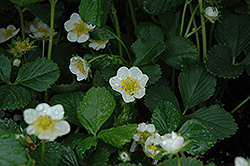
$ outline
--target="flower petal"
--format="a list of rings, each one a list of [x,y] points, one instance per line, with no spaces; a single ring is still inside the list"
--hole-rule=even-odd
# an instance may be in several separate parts
[[[139,89],[135,92],[134,97],[139,99],[142,98],[145,94],[146,89],[145,88],[141,88]]]
[[[124,67],[120,67],[117,72],[117,76],[119,76],[118,79],[120,77],[121,78],[120,82],[123,78],[125,78],[129,76],[129,69],[128,68],[123,66]]]
[[[81,81],[87,78],[87,75],[80,72],[76,74],[77,76],[77,81]]]
[[[30,125],[26,128],[26,132],[28,135],[32,135],[35,134],[35,130],[36,126],[34,125]]]
[[[64,23],[64,27],[67,32],[71,31],[75,26],[73,24],[75,23],[73,21],[69,20]]]
[[[79,14],[77,13],[73,13],[70,18],[71,21],[79,23],[80,20],[82,20]]]
[[[9,25],[8,24],[7,29],[11,29],[16,30],[16,27],[13,25]]]
[[[133,96],[129,95],[129,94],[124,92],[123,94],[122,92],[122,97],[124,101],[124,102],[129,103],[134,101],[135,100]]]
[[[69,133],[70,131],[70,126],[68,122],[64,120],[60,121],[54,125],[55,130],[54,128],[53,132],[55,132],[57,136],[61,136]]]
[[[64,109],[62,105],[60,104],[55,105],[53,106],[48,109],[47,113],[51,118],[52,119],[57,120],[61,120],[64,116]]]
[[[39,115],[43,115],[47,113],[47,110],[51,107],[46,103],[40,103],[42,104],[38,104],[35,109],[37,110]]]
[[[46,140],[53,141],[57,138],[57,134],[54,132],[52,132],[48,130],[42,130],[37,137],[42,140]]]
[[[67,37],[67,39],[71,42],[76,42],[78,37],[77,38],[77,34],[72,32],[68,32]]]
[[[236,157],[235,160],[235,166],[248,166],[248,162],[245,158],[241,157]]]
[[[141,70],[137,67],[132,67],[128,70],[130,70],[130,76],[128,77],[137,78],[139,81],[141,79],[142,75],[142,74]]]
[[[23,113],[24,117],[24,121],[28,124],[32,124],[36,119],[37,121],[37,118],[39,115],[36,109],[29,108],[31,109],[26,109]]]
[[[149,78],[146,74],[142,74],[142,76],[140,80],[139,79],[139,84],[141,88],[144,88],[146,86],[147,82],[149,79]]]
[[[82,35],[78,37],[77,42],[80,43],[86,42],[89,38],[89,35],[83,34]]]

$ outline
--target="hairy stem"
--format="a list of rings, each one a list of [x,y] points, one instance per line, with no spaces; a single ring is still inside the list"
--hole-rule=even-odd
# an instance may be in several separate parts
[[[237,110],[243,105],[250,99],[250,95],[236,107],[229,113],[232,114]]]
[[[200,15],[201,23],[202,31],[202,35],[203,51],[203,62],[205,62],[207,54],[207,49],[206,34],[205,19],[204,20],[203,10],[204,12],[203,7],[202,0],[199,0]]]

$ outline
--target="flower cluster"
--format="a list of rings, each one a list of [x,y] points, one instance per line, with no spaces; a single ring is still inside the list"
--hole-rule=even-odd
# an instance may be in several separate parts
[[[141,144],[145,153],[148,157],[154,158],[158,158],[158,155],[173,154],[178,153],[186,144],[183,137],[174,132],[168,133],[162,136],[157,132],[156,131],[155,126],[152,124],[140,123],[137,128],[137,134],[134,134],[133,139],[138,143],[136,144]],[[133,152],[134,151],[136,147],[133,142],[133,148],[129,151]]]
[[[129,69],[126,67],[122,67],[118,69],[117,74],[117,75],[111,78],[110,78],[109,82],[113,90],[114,90],[122,94],[122,96],[123,100],[127,103],[133,102],[135,99],[136,98],[140,99],[141,98],[145,95],[145,91],[146,91],[145,87],[148,80],[149,79],[147,75],[142,73],[142,71],[137,67],[132,67]]]
[[[62,120],[64,116],[64,109],[62,105],[60,104],[50,107],[49,105],[45,103],[40,103],[42,104],[37,105],[35,109],[31,108],[25,110],[23,114],[24,114],[24,121],[29,125],[26,129],[27,134],[32,135],[36,135],[39,139],[44,140],[54,141],[58,136],[61,136],[67,134],[70,130],[70,126],[68,122],[64,120]]]

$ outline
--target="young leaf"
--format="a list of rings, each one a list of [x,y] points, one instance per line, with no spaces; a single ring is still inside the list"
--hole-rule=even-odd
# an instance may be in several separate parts
[[[25,107],[30,101],[31,100],[31,96],[29,92],[23,87],[16,85],[11,85],[7,84],[7,85],[0,86],[0,109],[6,110],[9,109],[17,109]]]
[[[7,131],[14,134],[16,133],[20,133],[19,128],[19,127],[16,122],[15,122],[11,119],[9,119],[5,118],[4,120],[0,119],[0,131]]]
[[[231,14],[229,15],[223,19],[221,24],[218,24],[217,28],[215,32],[215,36],[219,43],[228,45],[231,48],[232,52],[232,57],[235,58],[250,44],[250,16],[248,15],[241,15]]]
[[[193,158],[186,158],[182,157],[181,159],[180,157],[180,161],[181,165],[186,166],[203,166],[202,162],[197,160]],[[159,163],[158,166],[174,166],[178,165],[178,163],[177,158],[173,158],[175,159],[168,159],[163,162]]]
[[[76,151],[79,156],[82,156],[85,152],[85,151],[90,149],[92,146],[96,147],[97,145],[97,139],[91,136],[89,137],[88,137],[82,140],[83,141],[78,141],[77,145],[78,144],[77,148],[76,146]]]
[[[131,48],[135,55],[135,59],[134,64],[136,66],[141,66],[147,64],[152,60],[161,54],[165,49],[165,43],[161,40],[157,40],[153,39],[149,40],[142,40],[138,39],[135,43],[132,44]]]
[[[157,64],[156,64],[152,66],[145,66],[141,67],[142,72],[148,76],[149,78],[147,85],[149,85],[153,84],[158,80],[160,79],[162,73],[161,70],[160,66]]]
[[[44,91],[47,89],[58,79],[59,75],[60,72],[56,63],[54,63],[50,60],[48,60],[44,58],[39,58],[34,61],[35,62],[28,63],[22,66],[19,71],[15,82],[17,85],[17,83],[28,87],[39,92]]]
[[[81,0],[81,2],[79,8],[79,13],[84,22],[85,22],[88,24],[96,25],[96,26],[100,27],[104,25],[105,24],[108,17],[109,12],[110,12],[112,0],[94,0],[96,1],[90,0]]]
[[[84,95],[84,92],[76,91],[78,92],[73,92],[61,94],[57,94],[52,97],[50,101],[50,105],[62,104],[64,108],[65,114],[64,116],[67,118],[67,121],[71,122],[79,126],[81,126],[81,124],[78,119],[77,114],[77,108],[82,100]]]
[[[215,90],[216,83],[216,79],[214,76],[207,72],[205,68],[203,67],[194,66],[194,67],[188,69],[180,74],[178,82],[179,82],[179,87],[182,99],[184,104],[185,110],[186,110],[195,106],[205,101],[210,98],[213,94]]]
[[[96,135],[96,134],[103,124],[106,122],[113,112],[115,108],[116,104],[114,98],[106,88],[102,87],[92,87],[85,95],[77,110],[78,117],[83,127],[87,130],[94,135]]]
[[[180,110],[179,103],[175,95],[174,94],[168,87],[164,86],[150,86],[147,90],[145,98],[145,101],[148,108],[152,111],[155,109],[158,103],[158,102],[163,101],[168,101],[172,103],[178,110]]]
[[[170,39],[166,44],[166,48],[161,58],[163,61],[172,67],[173,67],[179,70],[184,70],[193,64],[195,64],[198,59],[198,52],[196,46],[189,40],[183,37],[179,37],[181,36]]]
[[[2,80],[7,83],[10,81],[11,69],[11,63],[9,59],[3,54],[0,54],[0,80]]]
[[[61,157],[61,148],[59,143],[55,142],[47,142],[45,145],[45,150],[44,161],[44,165],[49,166],[53,166],[58,165],[59,161]],[[41,160],[42,148],[42,144],[41,144],[35,149],[37,150],[32,151],[29,153],[31,157],[32,158],[36,160],[36,166],[38,166],[40,165],[39,162]]]
[[[193,119],[186,121],[181,127],[179,131],[183,137],[184,137],[185,141],[190,140],[190,142],[189,144],[185,146],[185,151],[188,153],[193,155],[201,153],[211,148],[216,141],[216,140],[209,131],[202,123],[197,120]]]
[[[103,130],[98,134],[98,138],[102,139],[103,141],[112,145],[118,148],[122,148],[122,146],[126,143],[131,141],[131,139],[136,132],[137,124],[128,124],[130,125],[125,125],[114,128],[107,129]]]
[[[61,156],[61,160],[59,165],[62,166],[78,166],[78,164],[76,156],[72,148],[70,147],[66,147],[62,146]]]
[[[45,0],[20,0],[22,1],[18,0],[11,0],[12,3],[14,3],[19,6],[24,6],[39,2],[43,1]]]
[[[227,78],[235,78],[241,75],[243,71],[243,69],[242,65],[239,64],[235,65],[234,62],[233,58],[232,51],[229,46],[223,45],[215,45],[210,51],[208,55],[207,54],[206,66],[208,71],[217,76]]]
[[[234,134],[236,132],[237,126],[232,116],[226,111],[218,106],[214,105],[215,106],[211,106],[208,108],[202,108],[198,110],[190,115],[188,115],[192,118],[199,120],[203,125],[207,127],[207,128],[213,136],[214,137],[217,139],[222,139],[227,138]]]
[[[0,161],[1,165],[6,166],[19,165],[23,165],[27,161],[24,146],[23,148],[19,141],[15,138],[14,134],[8,133],[10,132],[2,131],[0,129]]]
[[[170,133],[173,131],[177,128],[180,122],[180,115],[178,111],[172,103],[164,101],[162,101],[158,103],[157,106],[153,112],[151,120],[161,135],[162,134]]]

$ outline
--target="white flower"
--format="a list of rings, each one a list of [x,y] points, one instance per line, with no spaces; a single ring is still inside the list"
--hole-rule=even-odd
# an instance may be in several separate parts
[[[8,25],[6,29],[4,28],[0,28],[0,43],[2,43],[8,40],[14,36],[19,32],[20,28],[16,30],[16,27],[13,25]]]
[[[45,39],[49,37],[50,35],[50,29],[48,25],[41,21],[39,21],[36,25],[32,24],[30,26],[30,31],[34,34],[32,35],[30,34],[29,36],[33,38],[45,38]],[[53,35],[56,35],[57,33],[57,31],[56,33],[53,29]]]
[[[117,75],[111,78],[110,78],[109,82],[113,90],[120,92],[122,95],[123,99],[126,103],[133,102],[135,98],[139,98],[138,99],[142,98],[145,94],[145,86],[149,78],[148,77],[146,74],[142,74],[141,70],[137,67],[132,67],[129,69],[126,67],[122,67],[118,69],[117,74]]]
[[[236,157],[234,163],[235,161],[235,166],[250,166],[250,161],[247,161],[245,158],[241,157]]]
[[[219,13],[217,8],[215,7],[207,7],[205,10],[205,15],[207,19],[208,17],[209,21],[212,21],[210,22],[214,23],[214,21],[216,18],[216,16],[217,18]]]
[[[19,59],[15,59],[13,62],[13,66],[19,67],[18,66],[20,65],[21,61]]]
[[[166,134],[163,136],[161,136],[162,142],[160,144],[163,149],[170,153],[176,152],[177,151],[181,149],[183,145],[184,141],[184,138],[182,136],[178,136],[175,132],[172,131],[172,133]]]
[[[106,46],[106,44],[110,41],[106,39],[102,40],[97,40],[89,39],[89,40],[91,43],[90,42],[88,46],[91,48],[92,48],[97,51],[100,49],[104,49]]]
[[[72,57],[70,60],[70,64],[69,68],[72,73],[77,75],[77,81],[80,81],[87,78],[88,76],[89,66],[88,68],[87,62],[83,59],[79,57]]]
[[[124,162],[127,162],[131,160],[131,159],[128,153],[124,151],[119,154],[119,158],[118,159]]]
[[[139,141],[143,142],[150,136],[154,134],[155,130],[155,126],[152,124],[148,124],[148,125],[145,123],[140,123],[137,128],[137,132],[138,130],[137,134],[134,134],[133,138],[135,141]]]
[[[157,155],[160,151],[160,149],[159,151],[156,145],[159,145],[161,142],[161,136],[157,133],[155,133],[155,134],[147,138],[147,140],[146,140],[144,149],[146,154],[147,154],[152,158]]]
[[[81,17],[77,13],[73,13],[70,18],[70,20],[69,20],[64,23],[64,27],[67,32],[68,32],[67,37],[67,39],[71,42],[76,42],[81,43],[86,42],[89,38],[89,30],[96,28],[90,24],[90,25],[82,21]]]
[[[31,135],[35,134],[39,139],[44,140],[54,141],[58,136],[61,136],[67,134],[70,130],[70,126],[68,122],[64,120],[62,120],[64,116],[64,109],[62,105],[60,104],[50,107],[49,105],[45,103],[40,103],[42,104],[37,105],[35,109],[30,108],[25,110],[23,114],[24,114],[24,118],[25,122],[30,125],[26,128],[26,130],[27,134]]]

